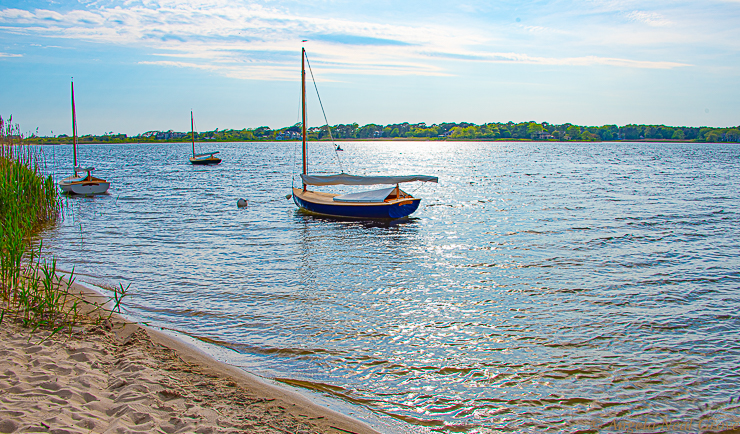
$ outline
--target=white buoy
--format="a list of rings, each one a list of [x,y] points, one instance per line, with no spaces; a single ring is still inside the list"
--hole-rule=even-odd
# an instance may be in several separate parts
[[[237,206],[240,208],[247,207],[248,203],[248,201],[242,198],[239,198],[237,202]]]

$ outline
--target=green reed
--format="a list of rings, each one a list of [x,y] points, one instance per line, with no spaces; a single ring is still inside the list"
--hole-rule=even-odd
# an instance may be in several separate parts
[[[0,322],[9,317],[19,320],[27,327],[52,329],[50,336],[67,327],[71,330],[80,318],[84,309],[86,316],[98,321],[109,320],[116,309],[120,314],[120,305],[130,286],[115,288],[106,305],[84,306],[89,303],[82,296],[71,291],[75,278],[73,269],[69,276],[62,278],[58,277],[56,260],[42,258],[42,243],[35,249],[31,247],[31,237],[40,231],[43,225],[56,221],[60,214],[62,204],[59,191],[51,175],[44,177],[40,169],[40,163],[43,159],[39,149],[24,142],[18,125],[12,125],[12,117],[6,122],[0,116]]]
[[[69,289],[74,279],[61,280],[56,274],[56,260],[41,259],[41,246],[36,249],[31,248],[31,236],[38,232],[43,225],[55,221],[60,213],[62,203],[52,176],[43,176],[39,164],[42,159],[39,149],[24,143],[18,125],[12,125],[12,116],[7,122],[0,116],[0,309],[0,322],[11,315],[27,326],[57,328],[62,325],[77,322],[78,302],[71,299]]]

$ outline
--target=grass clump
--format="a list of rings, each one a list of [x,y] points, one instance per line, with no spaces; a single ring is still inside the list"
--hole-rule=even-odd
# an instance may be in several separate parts
[[[5,319],[13,318],[20,321],[27,327],[51,329],[54,333],[66,327],[71,327],[77,323],[83,301],[79,295],[72,294],[70,289],[74,281],[74,271],[65,279],[58,278],[55,259],[42,259],[40,246],[36,249],[31,247],[30,238],[46,224],[55,222],[59,217],[62,204],[58,190],[52,176],[44,176],[40,169],[41,153],[38,148],[23,142],[23,138],[18,125],[12,125],[12,116],[7,122],[0,116],[0,324]],[[125,293],[123,286],[120,292],[116,291],[116,307]]]
[[[60,281],[56,275],[56,262],[40,259],[40,249],[31,251],[30,237],[44,225],[57,220],[61,209],[61,201],[52,176],[43,176],[40,169],[41,156],[39,149],[23,143],[23,138],[18,125],[13,125],[11,117],[7,122],[0,116],[0,303],[2,307],[1,320],[7,317],[9,313],[23,321],[24,325],[37,327],[67,322],[70,313],[74,313],[77,307],[68,305],[67,291],[60,291]]]
[[[61,203],[55,184],[51,176],[44,177],[39,170],[40,152],[34,147],[23,144],[18,125],[12,125],[12,118],[7,122],[0,117],[0,240],[0,295],[5,302],[17,299],[16,291],[21,280],[21,263],[29,246],[28,237],[43,224],[55,220],[59,214]]]

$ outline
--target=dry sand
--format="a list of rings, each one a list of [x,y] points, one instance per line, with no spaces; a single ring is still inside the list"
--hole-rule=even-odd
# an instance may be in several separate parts
[[[241,370],[216,361],[185,344],[154,330],[129,323],[117,316],[105,321],[88,320],[72,330],[51,336],[48,331],[31,331],[6,318],[0,326],[0,433],[27,432],[77,433],[376,433],[369,425],[325,408],[290,390],[270,385]],[[99,302],[106,300],[76,284],[73,290],[83,292],[88,301]]]

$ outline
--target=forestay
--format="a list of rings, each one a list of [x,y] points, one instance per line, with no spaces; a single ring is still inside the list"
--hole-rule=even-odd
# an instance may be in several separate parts
[[[397,188],[391,187],[377,190],[367,191],[342,195],[333,197],[333,200],[337,202],[364,202],[379,203],[384,202],[387,197]]]
[[[322,176],[301,174],[302,179],[304,184],[320,186],[325,185],[377,185],[381,184],[391,185],[406,182],[420,181],[438,183],[438,177],[434,176],[419,175],[399,176],[357,176],[341,173],[341,174]]]

